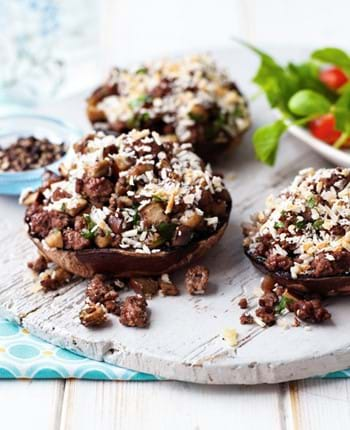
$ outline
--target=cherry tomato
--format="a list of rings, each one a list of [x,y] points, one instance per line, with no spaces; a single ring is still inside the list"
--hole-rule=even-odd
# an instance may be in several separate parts
[[[319,77],[320,81],[326,85],[329,89],[336,90],[341,87],[349,81],[349,79],[347,76],[340,68],[336,67],[331,67],[320,72]]]
[[[321,116],[313,120],[309,124],[309,129],[312,134],[317,138],[325,142],[330,144],[334,144],[341,134],[342,133],[335,128],[336,124],[334,116],[332,113],[328,113]]]

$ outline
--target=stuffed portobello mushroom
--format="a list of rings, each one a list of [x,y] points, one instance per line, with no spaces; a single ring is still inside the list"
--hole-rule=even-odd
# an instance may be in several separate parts
[[[192,56],[177,60],[163,60],[144,65],[134,70],[113,69],[107,81],[88,98],[87,115],[96,130],[109,130],[119,134],[134,129],[150,128],[163,135],[174,135],[179,142],[192,142],[196,153],[205,159],[211,160],[219,153],[226,149],[233,143],[238,143],[242,135],[250,125],[247,103],[237,87],[223,71],[219,70],[211,58],[204,56]]]
[[[350,294],[350,169],[342,168],[315,170],[311,168],[300,172],[289,187],[280,193],[278,197],[268,197],[266,210],[256,215],[252,223],[243,226],[245,252],[257,268],[263,272],[270,274],[275,281],[292,289],[307,293],[332,294]]]
[[[67,158],[60,168],[60,176],[49,174],[39,189],[21,198],[28,206],[25,217],[30,236],[42,254],[68,271],[83,277],[90,277],[97,273],[112,273],[121,277],[141,275],[157,275],[170,272],[201,256],[220,239],[227,225],[231,207],[231,198],[220,177],[213,174],[209,165],[205,164],[192,150],[191,144],[162,141],[156,132],[134,130],[118,137],[98,132],[89,135],[74,145],[68,153]]]

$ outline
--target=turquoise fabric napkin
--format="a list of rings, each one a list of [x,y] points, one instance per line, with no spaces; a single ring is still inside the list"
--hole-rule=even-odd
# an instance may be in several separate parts
[[[12,322],[0,318],[0,379],[15,379],[19,378],[40,379],[65,379],[69,378],[103,380],[118,380],[151,381],[160,379],[155,376],[126,369],[101,362],[91,360],[55,346],[40,339],[32,335],[25,329]]]
[[[162,379],[153,375],[138,372],[105,363],[92,360],[67,351],[44,341],[30,334],[27,330],[12,322],[0,318],[0,379],[17,379],[21,378],[34,379],[64,379],[71,378],[97,380],[119,380],[142,381],[153,381]],[[350,375],[350,369],[332,373],[321,377],[324,378],[348,378]]]

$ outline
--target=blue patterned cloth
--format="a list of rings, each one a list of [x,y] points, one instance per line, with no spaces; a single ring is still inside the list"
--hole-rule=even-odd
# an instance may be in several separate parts
[[[36,379],[64,379],[71,378],[97,380],[121,380],[144,381],[153,381],[161,379],[161,378],[148,374],[138,372],[105,363],[92,360],[67,351],[44,341],[32,335],[25,329],[12,322],[0,318],[0,379],[15,379],[19,378]],[[346,378],[350,377],[350,369],[342,371],[334,372],[324,376],[321,378]]]
[[[160,379],[152,375],[141,373],[115,366],[105,363],[96,361],[77,355],[46,342],[32,335],[25,329],[16,324],[0,318],[0,379],[13,379],[18,378],[41,379],[50,379],[71,378],[101,380],[124,380],[151,381]]]

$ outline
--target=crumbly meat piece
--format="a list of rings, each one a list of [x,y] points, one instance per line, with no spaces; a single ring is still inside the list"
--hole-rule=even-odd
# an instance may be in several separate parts
[[[83,180],[83,187],[82,194],[88,197],[95,202],[106,202],[109,198],[113,191],[113,186],[112,182],[108,179],[103,177],[88,177]]]
[[[331,315],[325,307],[324,307],[319,299],[314,299],[310,300],[300,300],[295,303],[292,308],[296,316],[301,320],[306,322],[315,323],[321,323],[331,318]]]
[[[120,317],[120,322],[124,325],[130,327],[136,327],[143,328],[148,325],[148,320],[147,303],[145,299],[141,296],[128,296],[124,301],[121,306]]]
[[[36,259],[27,263],[28,268],[29,268],[38,274],[46,270],[48,266],[47,260],[41,255],[39,255]]]
[[[87,327],[94,327],[103,325],[107,320],[107,312],[104,306],[98,303],[94,303],[90,304],[86,304],[80,312],[79,317],[82,324]]]
[[[72,280],[73,275],[61,267],[57,267],[53,269],[48,269],[40,273],[39,277],[40,281],[40,285],[42,286],[44,290],[48,291],[49,290],[55,290],[60,287]]]
[[[163,296],[175,296],[179,295],[180,292],[177,286],[170,280],[169,275],[165,274],[163,274],[160,279],[159,281],[159,285],[160,291]]]
[[[90,240],[84,237],[83,237],[81,233],[71,229],[69,229],[65,231],[64,230],[63,235],[64,245],[65,249],[72,250],[78,250],[82,249],[87,248],[90,246]]]
[[[119,295],[107,280],[105,276],[98,274],[93,277],[88,283],[88,286],[86,290],[86,295],[90,303],[98,303],[103,304],[107,312],[112,314],[119,315],[120,313],[120,305],[118,299]]]
[[[159,289],[159,282],[151,278],[140,277],[138,278],[131,278],[129,282],[130,287],[135,291],[135,293],[139,294],[148,298],[152,297],[152,296],[156,295]]]
[[[253,324],[254,323],[254,319],[253,316],[248,313],[244,312],[240,317],[240,323],[243,325]]]
[[[271,326],[275,324],[276,322],[276,318],[273,312],[274,311],[270,312],[270,310],[263,307],[259,307],[255,312],[257,317],[261,319],[267,326]]]
[[[185,277],[185,284],[188,292],[192,295],[198,295],[206,293],[209,277],[209,270],[205,266],[197,265],[196,266],[190,267],[187,271]]]
[[[238,304],[241,309],[247,309],[248,305],[248,302],[246,298],[244,297],[242,297],[239,301],[239,303]]]

